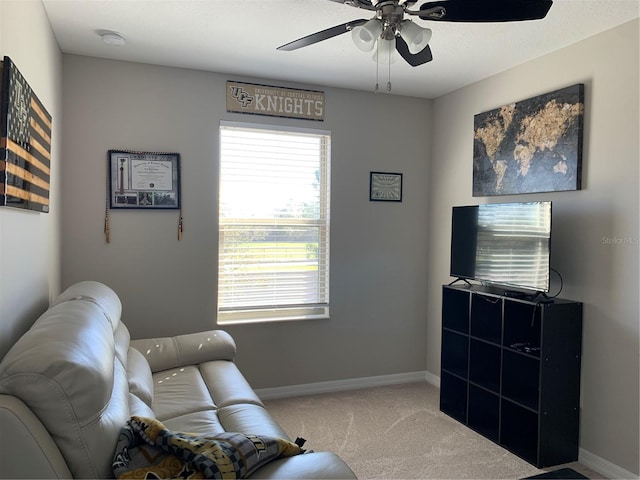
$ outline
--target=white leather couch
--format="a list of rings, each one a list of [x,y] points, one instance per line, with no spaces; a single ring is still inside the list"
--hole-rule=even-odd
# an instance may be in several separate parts
[[[206,435],[227,431],[290,438],[270,415],[233,362],[236,351],[235,343],[227,333],[217,330],[173,337],[130,341],[129,331],[120,320],[122,307],[118,296],[108,286],[95,282],[81,282],[67,289],[18,341],[0,362],[0,476],[6,478],[112,478],[112,459],[120,431],[132,415],[157,418],[171,430]],[[257,470],[250,478],[356,478],[349,467],[335,453],[315,452],[276,460]]]

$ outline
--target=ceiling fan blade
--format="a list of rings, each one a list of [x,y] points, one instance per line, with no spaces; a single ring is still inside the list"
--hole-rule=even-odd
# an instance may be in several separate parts
[[[277,50],[291,51],[317,43],[350,31],[355,27],[367,22],[369,20],[363,19],[358,19],[320,31],[285,44],[277,48]]]
[[[359,8],[375,11],[376,7],[372,4],[371,0],[329,0],[331,1]]]
[[[416,54],[412,54],[409,50],[408,46],[406,42],[402,37],[398,36],[396,39],[396,49],[405,61],[410,65],[414,67],[429,62],[433,60],[431,49],[428,45],[421,51]]]
[[[541,19],[545,17],[552,5],[552,0],[446,0],[423,3],[418,14],[423,20],[458,22],[505,22]]]

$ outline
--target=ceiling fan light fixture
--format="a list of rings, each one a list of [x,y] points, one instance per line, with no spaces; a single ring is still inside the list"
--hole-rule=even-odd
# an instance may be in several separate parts
[[[353,28],[352,33],[352,39],[355,45],[361,50],[365,52],[369,52],[373,50],[376,44],[376,41],[382,33],[382,27],[378,19],[373,18],[360,26]]]
[[[408,46],[410,52],[414,54],[421,52],[428,44],[431,39],[432,33],[431,29],[422,27],[409,20],[404,20],[400,26],[400,36],[404,39]]]
[[[395,40],[388,40],[380,38],[377,42],[377,51],[374,52],[371,59],[375,62],[383,64],[390,64],[395,63],[396,59],[395,50]]]

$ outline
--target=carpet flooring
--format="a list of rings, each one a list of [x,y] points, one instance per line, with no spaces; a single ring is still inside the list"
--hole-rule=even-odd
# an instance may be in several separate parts
[[[439,411],[439,390],[426,382],[407,384],[270,400],[263,403],[292,439],[298,436],[306,438],[305,449],[336,452],[348,463],[359,479],[518,479],[569,466],[591,479],[602,479],[602,476],[576,462],[543,470],[537,468],[469,429]]]

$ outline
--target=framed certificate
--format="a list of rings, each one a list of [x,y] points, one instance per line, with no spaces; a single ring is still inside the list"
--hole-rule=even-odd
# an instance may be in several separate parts
[[[164,153],[138,152],[118,150],[108,150],[109,204],[111,209],[144,209],[148,210],[163,209],[180,209],[180,155],[176,153]]]

